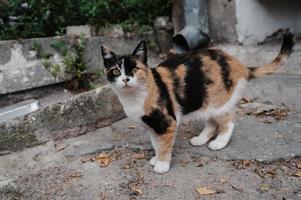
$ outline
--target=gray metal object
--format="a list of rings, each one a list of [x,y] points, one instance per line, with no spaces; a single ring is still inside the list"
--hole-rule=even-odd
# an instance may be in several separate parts
[[[172,38],[173,40],[173,46],[177,53],[182,53],[191,50],[199,48],[203,48],[208,46],[210,39],[207,34],[206,34],[200,30],[200,29],[193,26],[187,26],[183,29]]]
[[[208,47],[209,43],[208,30],[209,30],[208,25],[208,5],[207,0],[182,0],[181,3],[184,11],[184,15],[185,27],[174,35],[173,40],[173,46],[177,53],[182,53],[194,49]],[[173,21],[179,21],[179,19]],[[176,12],[176,10],[173,11]]]
[[[184,0],[183,3],[184,11],[184,15],[186,27],[188,25],[198,28],[204,32],[204,33],[208,33],[209,28],[208,27],[208,5],[207,0]]]
[[[27,100],[25,101],[19,102],[19,103],[8,106],[0,109],[0,123],[12,119],[16,117],[19,117],[35,111],[39,109],[38,101],[36,100]]]

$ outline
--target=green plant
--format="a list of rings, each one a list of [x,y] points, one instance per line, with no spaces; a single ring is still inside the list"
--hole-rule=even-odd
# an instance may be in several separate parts
[[[61,35],[65,33],[66,26],[71,25],[75,25],[90,24],[99,27],[105,26],[111,24],[121,24],[126,32],[150,30],[153,25],[153,21],[157,16],[166,15],[170,15],[171,0],[65,0],[61,1],[55,0],[29,0],[25,2],[24,0],[0,0],[0,39],[14,39],[36,37],[43,37],[48,36]]]
[[[55,49],[58,50],[64,57],[67,54],[68,48],[64,40],[60,39],[61,40],[54,40],[50,42],[50,46]]]
[[[96,88],[94,84],[90,82],[89,74],[87,74],[87,64],[84,57],[84,53],[86,44],[86,40],[83,35],[78,36],[80,37],[75,37],[70,40],[66,41],[62,39],[52,41],[49,45],[53,48],[63,56],[62,64],[55,63],[54,64],[50,58],[42,58],[41,62],[44,66],[53,76],[57,78],[63,74],[68,74],[72,79],[69,83],[69,88],[73,90],[89,89]],[[42,51],[41,45],[35,42],[33,44],[33,50]],[[100,73],[99,76],[95,72],[95,75],[98,77],[102,75]]]
[[[36,53],[37,58],[44,59],[48,59],[52,56],[53,56],[52,54],[44,52],[43,48],[42,48],[41,44],[40,44],[35,40],[34,40],[30,49],[37,52]]]

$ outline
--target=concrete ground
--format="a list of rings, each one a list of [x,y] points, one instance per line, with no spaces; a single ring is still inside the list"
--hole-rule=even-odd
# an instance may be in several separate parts
[[[247,103],[242,105],[238,112],[235,132],[231,142],[223,151],[210,151],[206,146],[200,147],[194,147],[189,144],[189,139],[200,132],[201,125],[197,123],[190,123],[182,126],[175,145],[171,168],[169,173],[159,175],[154,173],[148,161],[153,155],[147,135],[139,125],[125,119],[118,122],[85,135],[58,142],[49,141],[43,145],[27,149],[23,151],[0,156],[0,199],[83,199],[87,200],[102,199],[256,199],[301,199],[301,168],[301,141],[301,110],[286,111],[267,114],[267,110],[277,110],[274,106],[262,104]],[[205,195],[202,189],[199,194],[196,189],[204,187],[214,194]]]

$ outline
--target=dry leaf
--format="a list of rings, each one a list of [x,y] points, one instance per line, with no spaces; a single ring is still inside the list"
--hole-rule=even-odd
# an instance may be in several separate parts
[[[136,126],[134,125],[129,125],[128,128],[131,129],[136,129]]]
[[[143,194],[143,192],[138,186],[134,186],[130,189],[135,193],[141,195]]]
[[[61,143],[56,145],[56,150],[59,151],[63,150],[70,145],[62,143]]]
[[[73,173],[69,176],[72,178],[79,178],[83,176],[84,175],[80,172],[77,172]]]
[[[217,193],[216,192],[216,191],[209,189],[205,187],[200,187],[196,189],[199,194],[204,195],[209,195]]]
[[[268,168],[265,169],[265,170],[267,174],[273,177],[277,174],[277,172],[276,168],[270,167]]]
[[[143,159],[145,157],[144,152],[141,151],[141,152],[134,153],[133,156],[134,159]]]
[[[99,165],[99,166],[104,167],[108,166],[110,162],[110,157],[109,155],[104,153],[101,153],[95,157],[94,160],[97,160]]]
[[[251,163],[251,161],[249,160],[244,160],[243,163],[244,166],[249,166]]]
[[[84,175],[80,172],[74,172],[70,174],[66,176],[65,175],[63,182],[66,184],[70,184],[73,180],[74,179],[80,178]]]
[[[298,170],[294,175],[293,173],[294,176],[301,177],[301,170]]]
[[[267,184],[263,184],[260,186],[260,190],[264,192],[268,191],[270,188],[271,187]]]
[[[186,160],[181,160],[180,163],[181,166],[184,167],[191,162],[188,161]]]
[[[301,169],[301,161],[299,161],[298,165],[297,163],[297,168]]]

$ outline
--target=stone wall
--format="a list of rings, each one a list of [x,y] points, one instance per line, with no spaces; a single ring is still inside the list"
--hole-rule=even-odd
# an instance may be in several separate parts
[[[251,44],[256,44],[264,41],[268,37],[281,28],[281,29],[290,28],[297,36],[301,36],[301,4],[299,0],[254,0],[250,1],[242,0],[236,0],[236,14],[237,22],[236,29],[238,38],[238,42],[246,45]]]
[[[208,7],[209,29],[209,34],[213,41],[213,42],[218,43],[226,43],[224,42],[233,43],[237,43],[236,24],[236,19],[235,14],[236,10],[235,5],[235,1],[223,0],[211,0],[209,1],[208,2]]]
[[[54,38],[39,38],[14,41],[0,41],[0,95],[30,89],[62,82],[70,78],[70,76],[63,74],[58,78],[56,78],[45,68],[37,54],[37,53],[33,48],[34,44],[39,44],[44,54],[48,54],[52,55],[50,58],[53,63],[62,63],[63,59],[60,53],[50,46],[51,42],[58,40],[67,40],[64,38],[52,37]],[[91,37],[87,39],[85,54],[85,59],[89,67],[87,71],[97,71],[103,67],[100,48],[101,44],[105,44],[110,47],[115,51],[119,53],[130,53],[141,39],[147,39],[150,43],[149,47],[154,47],[152,34],[144,34],[146,35],[141,35],[129,37],[118,37],[120,38],[101,36],[103,37]]]

